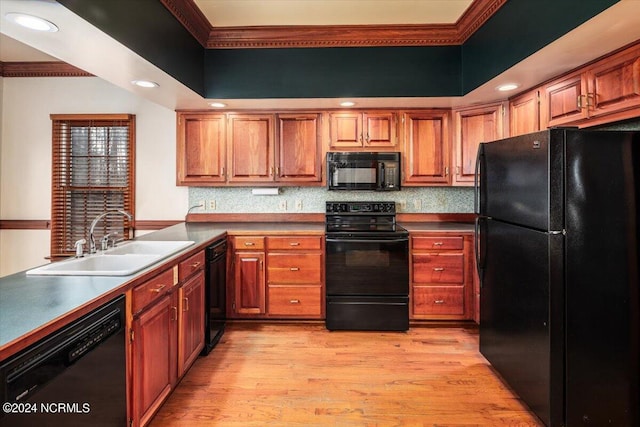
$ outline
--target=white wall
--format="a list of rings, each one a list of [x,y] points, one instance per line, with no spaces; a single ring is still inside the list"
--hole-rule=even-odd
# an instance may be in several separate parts
[[[0,78],[1,98],[0,115],[1,119],[0,142],[0,219],[50,219],[51,163],[51,127],[50,114],[101,113],[130,113],[136,115],[136,218],[140,220],[175,220],[184,218],[188,202],[188,188],[175,186],[175,143],[176,139],[175,112],[150,102],[100,79],[91,77],[63,78]],[[49,255],[49,231],[0,230],[0,277],[45,263],[45,257]]]

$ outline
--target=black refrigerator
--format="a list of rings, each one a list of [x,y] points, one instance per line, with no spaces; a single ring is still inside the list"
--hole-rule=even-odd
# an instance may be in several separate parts
[[[502,378],[547,426],[640,426],[640,362],[639,291],[640,195],[640,132],[598,131],[559,128],[479,145],[476,181],[476,253],[480,284],[480,351]]]

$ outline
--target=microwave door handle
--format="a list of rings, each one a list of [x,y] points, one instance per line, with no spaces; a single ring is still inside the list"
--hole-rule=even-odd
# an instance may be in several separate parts
[[[378,166],[378,188],[380,189],[384,189],[385,187],[385,164],[379,161]]]

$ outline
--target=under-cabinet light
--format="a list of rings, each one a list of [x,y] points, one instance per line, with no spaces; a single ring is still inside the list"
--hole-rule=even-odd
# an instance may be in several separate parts
[[[223,108],[227,105],[221,102],[212,102],[208,104],[211,105],[209,106],[216,108]]]
[[[277,187],[275,188],[253,188],[252,191],[252,195],[278,195],[279,193],[279,188]]]
[[[345,101],[340,103],[340,105],[344,107],[351,107],[355,105],[355,102],[351,101]]]
[[[12,13],[14,12],[5,14],[5,18],[21,26],[32,30],[44,32],[56,32],[59,30],[57,26],[51,22],[42,18],[36,16],[20,13]]]

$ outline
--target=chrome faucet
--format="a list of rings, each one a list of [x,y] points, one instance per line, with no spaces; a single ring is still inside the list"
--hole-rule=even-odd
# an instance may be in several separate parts
[[[92,254],[96,252],[96,246],[94,236],[94,230],[96,225],[100,220],[108,215],[113,214],[120,214],[128,218],[129,221],[132,221],[133,218],[131,214],[123,210],[117,209],[108,210],[98,215],[91,223],[89,236],[90,238],[90,246],[89,253]]]

